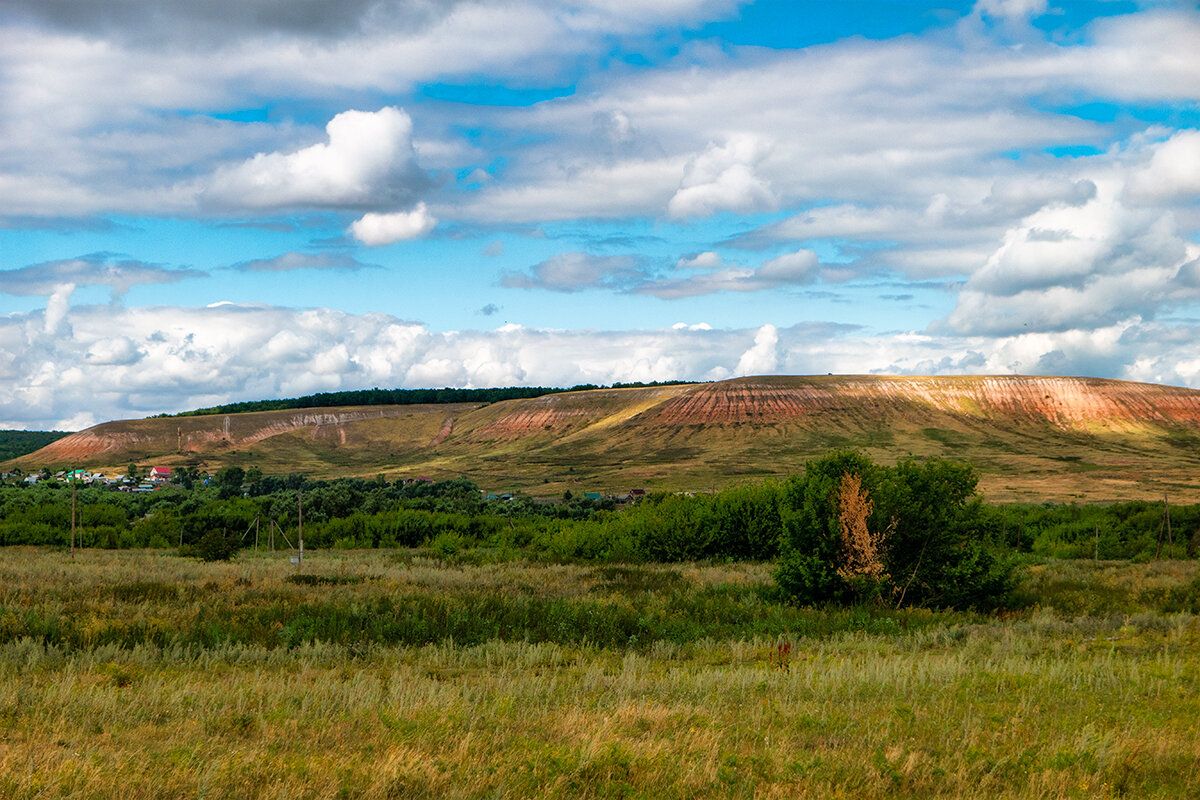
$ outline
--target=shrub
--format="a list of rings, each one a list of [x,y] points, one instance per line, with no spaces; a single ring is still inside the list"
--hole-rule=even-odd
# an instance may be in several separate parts
[[[780,495],[778,483],[768,482],[760,485],[740,487],[724,490],[713,497],[711,520],[714,527],[716,552],[710,555],[729,558],[757,560],[770,560],[778,557],[782,524],[779,507]]]
[[[135,521],[131,529],[138,541],[152,547],[168,547],[167,543],[178,539],[180,527],[180,520],[174,511],[170,509],[158,509]],[[155,545],[156,540],[162,544]]]
[[[453,562],[459,554],[468,544],[468,540],[458,532],[452,531],[444,531],[436,536],[431,542],[430,546],[434,554],[440,559],[447,562]]]
[[[840,603],[870,600],[906,605],[957,608],[991,608],[1005,603],[1013,588],[1013,563],[997,555],[993,547],[993,522],[974,495],[977,478],[971,466],[935,459],[920,464],[911,458],[891,468],[878,465],[859,452],[838,452],[808,464],[804,475],[790,480],[783,490],[784,552],[776,574],[778,584],[796,601],[807,604]]]
[[[213,529],[204,534],[196,545],[196,555],[202,560],[208,562],[230,560],[239,548],[240,542],[234,537],[230,536],[224,532]]]
[[[117,527],[104,525],[91,528],[80,527],[77,532],[77,544],[86,547],[96,547],[106,549],[119,549],[121,532]]]

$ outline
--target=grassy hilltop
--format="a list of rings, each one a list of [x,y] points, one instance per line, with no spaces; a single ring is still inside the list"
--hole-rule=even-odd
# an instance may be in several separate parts
[[[169,465],[200,461],[211,470],[224,465],[257,466],[269,473],[299,472],[313,476],[467,476],[484,487],[556,496],[566,490],[620,492],[633,487],[698,491],[798,472],[806,461],[834,448],[857,447],[884,464],[908,455],[968,460],[980,470],[984,494],[995,500],[1072,500],[1162,498],[1164,492],[1181,502],[1200,502],[1200,391],[1101,379],[1011,376],[921,377],[853,376],[774,376],[711,383],[576,391],[493,403],[315,408],[111,422],[74,434],[12,462],[26,469],[74,465],[121,468],[133,461]]]

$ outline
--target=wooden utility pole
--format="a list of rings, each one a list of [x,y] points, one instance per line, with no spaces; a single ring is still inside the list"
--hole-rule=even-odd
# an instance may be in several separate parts
[[[1173,538],[1171,528],[1169,510],[1169,506],[1166,492],[1164,492],[1164,516],[1166,528],[1168,544],[1168,559],[1173,559]]]
[[[1160,556],[1164,530],[1166,531],[1168,537],[1169,547],[1169,553],[1168,558],[1171,558],[1173,554],[1173,544],[1170,540],[1171,535],[1170,531],[1169,512],[1169,507],[1166,493],[1164,491],[1164,509],[1156,544],[1155,560],[1158,560]]]
[[[1160,522],[1160,530],[1157,537],[1156,542],[1156,549],[1154,559],[1156,562],[1160,558],[1163,530],[1163,524],[1164,523]]]
[[[72,496],[71,515],[70,538],[70,555],[73,560],[74,556],[76,527],[76,481],[74,477],[72,479]]]

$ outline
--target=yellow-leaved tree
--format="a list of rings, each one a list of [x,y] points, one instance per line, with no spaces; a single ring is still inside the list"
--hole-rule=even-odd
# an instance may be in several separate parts
[[[842,475],[837,488],[837,500],[841,547],[841,562],[836,571],[839,576],[851,583],[869,583],[877,590],[881,589],[888,577],[884,559],[884,546],[893,526],[872,531],[868,523],[874,507],[867,491],[857,473],[848,472]]]

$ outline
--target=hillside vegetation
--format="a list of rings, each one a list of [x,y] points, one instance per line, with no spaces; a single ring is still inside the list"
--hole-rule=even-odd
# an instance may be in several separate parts
[[[414,389],[384,389],[354,390],[318,393],[294,398],[235,402],[177,413],[157,415],[162,418],[240,413],[260,411],[366,405],[413,405],[499,402],[505,400],[532,398],[550,394],[606,388],[639,387],[692,383],[687,381],[618,383],[610,387],[603,387],[592,384],[578,385],[570,388],[538,387],[466,388]]]
[[[256,466],[271,474],[302,473],[309,476],[468,477],[485,488],[557,496],[565,491],[619,493],[634,488],[700,491],[798,473],[806,461],[836,448],[856,447],[880,463],[893,464],[906,457],[943,457],[972,462],[980,472],[980,488],[989,499],[1075,501],[1171,498],[1173,502],[1200,502],[1200,392],[1174,387],[1087,378],[1004,376],[979,377],[779,376],[740,379],[715,383],[575,391],[493,403],[322,408],[111,422],[69,436],[14,462],[26,470],[74,465],[119,469],[130,463]]]
[[[66,431],[42,431],[0,430],[0,463],[36,451],[52,442],[69,435]]]

